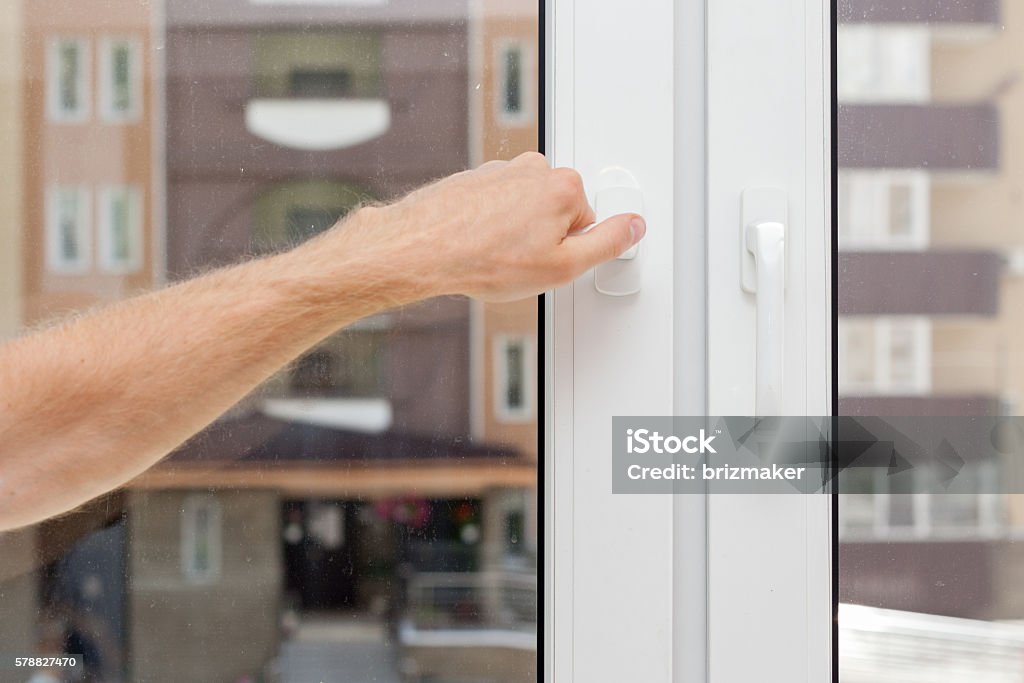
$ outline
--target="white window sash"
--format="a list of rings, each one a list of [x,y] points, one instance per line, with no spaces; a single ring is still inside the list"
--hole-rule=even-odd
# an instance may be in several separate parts
[[[786,412],[805,415],[830,414],[830,334],[829,259],[829,20],[827,4],[788,0],[764,4],[740,0],[617,3],[561,0],[548,4],[546,147],[552,165],[578,168],[593,201],[602,169],[615,165],[630,170],[642,188],[648,233],[641,247],[643,275],[640,295],[613,299],[595,292],[592,272],[546,297],[546,540],[546,681],[588,683],[771,680],[817,683],[831,679],[831,504],[827,496],[619,496],[611,494],[609,423],[612,415],[753,414],[754,305],[740,287],[739,198],[745,186],[781,185],[790,197]],[[704,53],[713,67],[703,88]]]

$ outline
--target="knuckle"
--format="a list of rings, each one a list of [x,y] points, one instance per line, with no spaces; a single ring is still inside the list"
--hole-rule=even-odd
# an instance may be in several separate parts
[[[575,209],[581,202],[584,195],[582,181],[574,171],[571,173],[559,173],[556,177],[552,189],[561,207],[567,209]]]
[[[575,170],[568,168],[561,168],[556,170],[558,181],[558,189],[566,198],[574,203],[579,201],[584,196],[583,179]]]
[[[547,162],[546,157],[541,153],[534,151],[528,151],[519,155],[516,159],[524,163],[527,163],[535,165],[542,164],[546,166]]]
[[[554,170],[554,172],[566,186],[576,194],[581,194],[585,191],[582,177],[575,169],[567,167],[561,167]]]

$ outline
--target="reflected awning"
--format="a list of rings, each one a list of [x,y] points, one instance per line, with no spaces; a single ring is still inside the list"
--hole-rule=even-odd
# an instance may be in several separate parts
[[[380,497],[398,495],[419,495],[427,497],[472,497],[494,488],[529,488],[537,485],[537,464],[511,447],[474,443],[460,435],[421,435],[390,431],[371,433],[275,419],[259,412],[242,417],[221,420],[172,453],[169,457],[128,484],[129,489],[142,490],[185,488],[277,489],[286,494],[349,497]]]

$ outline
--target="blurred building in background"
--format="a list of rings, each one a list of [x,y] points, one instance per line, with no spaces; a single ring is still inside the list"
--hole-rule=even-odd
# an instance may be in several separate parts
[[[0,107],[5,182],[0,199],[5,246],[0,278],[0,337],[11,336],[28,326],[92,306],[112,303],[153,285],[163,253],[159,236],[161,141],[152,79],[154,17],[150,3],[77,2],[5,2],[0,67],[8,96]],[[123,570],[124,524],[114,495],[86,507],[74,515],[1,536],[3,614],[0,638],[6,645],[46,654],[77,650],[86,656],[84,674],[99,680],[117,680],[123,664],[125,574]]]
[[[1024,387],[1024,167],[1024,85],[1019,80],[1024,51],[1024,7],[988,0],[948,3],[841,0],[838,47],[839,143],[839,357],[840,413],[850,415],[1020,415]],[[976,494],[934,495],[890,487],[885,472],[871,473],[877,495],[848,494],[841,500],[841,601],[894,609],[979,619],[1024,619],[1024,552],[1015,541],[1024,523],[1018,497],[993,493],[1021,467],[974,460],[965,452],[960,477],[974,482]],[[923,490],[933,471],[916,474]]]
[[[486,306],[449,296],[375,316],[331,336],[246,398],[215,424],[128,486],[65,517],[0,539],[0,640],[21,651],[82,652],[93,680],[233,680],[246,675],[281,675],[283,680],[321,680],[324,671],[389,682],[406,675],[446,675],[462,666],[478,667],[479,681],[515,683],[536,677],[537,304]],[[494,157],[508,158],[537,147],[537,9],[532,3],[458,0],[302,4],[282,0],[19,2],[0,14],[0,80],[23,95],[0,104],[0,161],[18,181],[0,189],[0,231],[11,231],[0,274],[0,339],[39,323],[252,256],[283,250],[327,229],[362,202],[393,199],[414,187]]]
[[[0,592],[3,602],[0,624],[0,643],[13,650],[27,652],[35,651],[36,578],[31,569],[34,552],[34,531],[0,535]],[[22,274],[19,245],[22,239],[21,218],[21,182],[0,182],[0,244],[5,245],[0,250],[0,344],[20,331]],[[6,93],[18,93],[22,83],[21,48],[22,15],[21,0],[3,0],[0,4],[0,87]],[[0,100],[0,178],[18,179],[22,173],[23,133],[21,97],[9,96]]]
[[[21,182],[16,182],[22,172],[23,132],[22,100],[16,95],[0,99],[0,177],[16,180],[0,184],[0,243],[6,246],[0,250],[0,343],[20,332],[22,276],[20,244],[22,239],[21,216],[22,207]],[[15,533],[0,535],[0,593],[4,601],[3,611],[5,618],[0,620],[0,641],[24,652],[34,651],[36,644],[36,577],[31,570],[34,553],[34,531],[22,531]],[[23,79],[21,46],[22,16],[21,0],[3,0],[0,4],[0,86],[6,93],[19,93]]]
[[[112,3],[107,0],[87,0],[71,4],[47,0],[23,4],[22,73],[24,80],[23,224],[23,319],[30,325],[67,312],[116,301],[152,286],[163,251],[155,219],[163,191],[157,187],[162,160],[157,158],[159,118],[151,73],[154,64],[152,3]]]
[[[471,438],[477,444],[498,444],[514,450],[530,466],[533,476],[527,481],[490,487],[483,496],[484,543],[479,575],[461,578],[425,574],[411,583],[409,599],[413,606],[403,624],[401,640],[410,671],[440,680],[487,679],[498,672],[499,680],[526,683],[536,679],[537,553],[539,519],[538,468],[539,353],[537,299],[498,304],[470,301],[469,412]],[[468,149],[471,168],[494,159],[510,159],[526,151],[536,150],[539,140],[539,26],[536,3],[529,0],[470,0],[468,8]],[[422,607],[452,613],[451,595],[465,596],[484,605],[486,627],[475,632],[460,628],[449,619],[424,619]],[[446,631],[442,641],[437,638],[439,629]]]
[[[471,7],[470,39],[471,71],[469,78],[471,167],[496,159],[510,159],[526,151],[537,149],[539,132],[539,28],[536,3],[529,0],[475,0]],[[471,430],[475,440],[511,445],[535,464],[538,458],[538,407],[539,395],[537,358],[542,350],[538,342],[538,307],[535,298],[516,302],[489,305],[471,300],[471,375],[473,379],[471,398]],[[502,505],[513,515],[522,517],[514,524],[524,531],[513,554],[535,557],[537,545],[536,481],[528,490],[509,491]]]
[[[21,183],[6,181],[0,189],[0,242],[8,246],[0,252],[0,340],[8,339],[20,330],[22,275],[20,245],[22,237],[21,224],[22,201],[21,196]],[[8,93],[19,93],[22,80],[21,42],[22,20],[21,2],[17,0],[5,0],[0,6],[0,82]],[[22,99],[11,95],[0,102],[0,163],[2,167],[2,178],[17,179],[22,174],[23,132]]]

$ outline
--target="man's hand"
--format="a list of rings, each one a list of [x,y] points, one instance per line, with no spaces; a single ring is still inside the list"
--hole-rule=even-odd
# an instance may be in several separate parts
[[[465,294],[493,301],[520,299],[568,282],[599,262],[615,257],[644,235],[643,220],[632,214],[617,216],[583,233],[594,218],[575,170],[549,168],[542,155],[525,154],[510,162],[494,162],[430,185],[393,204],[362,209],[330,231],[290,251],[221,270],[87,314],[0,347],[0,530],[26,525],[69,510],[132,479],[203,428],[277,370],[343,326],[385,309],[441,294]]]
[[[378,220],[367,221],[360,241],[389,243],[394,249],[393,266],[419,275],[422,291],[438,294],[464,294],[487,301],[518,300],[566,284],[597,264],[618,256],[643,237],[646,227],[643,218],[633,213],[615,216],[583,233],[596,217],[585,196],[581,177],[573,168],[550,168],[544,156],[531,151],[508,161],[493,161],[419,189],[393,205],[371,211],[381,213]]]

